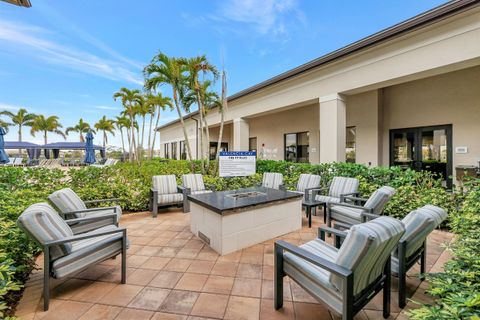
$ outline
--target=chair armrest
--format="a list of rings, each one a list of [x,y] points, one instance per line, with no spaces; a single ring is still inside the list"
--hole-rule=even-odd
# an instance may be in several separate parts
[[[304,193],[305,200],[306,199],[310,199],[310,193],[311,193],[313,198],[315,197],[314,190],[318,190],[318,187],[313,187],[311,188],[305,188]]]
[[[63,216],[70,214],[83,213],[93,213],[97,211],[112,210],[113,210],[114,213],[117,213],[117,207],[115,206],[112,206],[108,207],[103,207],[93,208],[82,210],[73,211],[67,212],[63,212],[59,214]]]
[[[345,200],[353,200],[351,201],[357,202],[364,203],[368,201],[368,199],[366,198],[360,198],[360,197],[345,195],[343,194],[340,196],[341,202],[345,202]]]
[[[62,239],[49,241],[43,244],[44,247],[50,247],[54,245],[64,244],[67,243],[75,241],[87,239],[101,236],[113,234],[118,233],[123,233],[125,237],[126,235],[127,229],[125,228],[116,228],[115,230],[111,230],[102,232],[93,232],[88,234],[84,234],[76,235],[71,237],[67,237]]]
[[[275,247],[288,252],[297,256],[307,261],[340,277],[345,278],[349,277],[353,272],[344,267],[340,266],[325,259],[315,255],[299,247],[293,245],[283,240],[275,241]]]
[[[318,188],[313,188],[309,189],[312,191],[312,196],[320,195],[325,191],[329,189],[330,188],[324,187],[316,187]]]
[[[284,184],[280,184],[279,186],[279,190],[283,191],[287,191],[287,189],[285,185]]]
[[[348,233],[344,231],[330,227],[322,226],[318,228],[318,238],[322,239],[321,240],[325,241],[325,235],[326,233],[330,233],[338,237],[342,238],[346,238],[346,237]]]
[[[108,199],[104,199],[90,200],[84,201],[85,204],[99,203],[110,202],[118,202],[122,199],[118,198],[112,198]]]
[[[341,203],[328,203],[328,207],[330,208],[333,206],[340,206],[347,207],[351,208],[364,210],[366,212],[371,213],[373,212],[373,208],[366,208],[362,206],[359,206],[347,203],[339,202]]]
[[[343,222],[335,222],[333,228],[337,229],[338,230],[343,230],[341,229],[347,230],[351,228],[354,225]]]
[[[118,216],[114,213],[110,214],[106,214],[101,216],[90,217],[78,218],[65,220],[65,221],[68,225],[72,225],[80,222],[84,222],[95,221],[111,219],[113,218],[114,225],[115,224],[119,222],[117,220]]]
[[[365,218],[365,222],[371,220],[375,219],[381,216],[376,214],[365,212],[361,214],[363,218],[364,217]]]
[[[177,190],[185,195],[187,195],[191,194],[191,189],[183,186],[177,186]]]

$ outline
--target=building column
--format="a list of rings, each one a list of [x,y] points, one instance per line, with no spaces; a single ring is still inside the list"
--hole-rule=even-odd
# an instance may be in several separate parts
[[[248,121],[242,118],[238,118],[233,120],[233,150],[231,151],[248,151],[249,149],[249,125]]]
[[[320,122],[320,163],[341,162],[345,162],[346,140],[346,104],[345,97],[338,94],[333,94],[320,98]]]

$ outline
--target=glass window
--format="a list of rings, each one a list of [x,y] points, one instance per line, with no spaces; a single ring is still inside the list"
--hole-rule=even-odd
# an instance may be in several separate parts
[[[253,138],[249,138],[249,151],[257,151],[257,138],[255,137],[251,137]]]
[[[356,127],[347,127],[346,130],[346,162],[353,163],[357,162],[356,161]]]
[[[172,153],[171,151],[172,157],[172,159],[177,159],[177,142],[172,142],[171,145]]]
[[[169,145],[170,144],[166,143],[164,145],[164,157],[167,159],[169,159]]]
[[[186,160],[187,156],[186,155],[186,150],[185,141],[180,141],[180,159],[182,160]]]
[[[216,158],[218,142],[210,142],[209,154],[210,160],[214,160]],[[224,142],[222,142],[221,145],[220,152],[223,151],[228,151],[228,143]]]
[[[284,135],[285,146],[285,155],[284,159],[287,161],[309,163],[309,132],[301,132],[299,133],[290,133]]]

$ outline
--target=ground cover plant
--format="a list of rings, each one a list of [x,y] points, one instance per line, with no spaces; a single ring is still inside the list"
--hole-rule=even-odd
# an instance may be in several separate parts
[[[341,163],[311,165],[307,164],[296,164],[280,161],[258,160],[257,165],[257,174],[244,178],[220,178],[213,174],[213,169],[205,173],[205,182],[215,185],[217,190],[236,189],[255,185],[261,182],[263,172],[282,172],[287,189],[295,189],[300,173],[312,173],[321,175],[323,187],[335,176],[346,176],[359,178],[361,195],[367,197],[377,188],[386,184],[396,188],[397,192],[386,208],[385,214],[401,218],[413,209],[429,203],[443,207],[449,212],[449,221],[454,232],[459,234],[460,243],[454,244],[451,249],[458,259],[447,265],[447,270],[444,277],[433,277],[431,293],[440,297],[441,304],[437,306],[426,306],[411,314],[414,319],[422,319],[423,314],[442,312],[455,308],[461,316],[454,319],[465,318],[464,315],[473,314],[479,310],[479,296],[472,293],[478,292],[479,269],[480,263],[479,253],[480,224],[478,216],[480,199],[479,183],[472,182],[462,193],[448,191],[441,187],[441,183],[427,172],[404,171],[399,168],[367,167],[359,164]],[[13,310],[21,292],[21,286],[34,266],[34,259],[40,250],[15,225],[16,220],[23,210],[31,204],[46,200],[51,192],[66,187],[71,187],[85,200],[116,197],[121,199],[121,204],[125,212],[148,211],[149,192],[153,175],[175,174],[180,184],[182,174],[193,172],[201,173],[201,161],[169,160],[154,159],[140,163],[120,163],[114,166],[102,168],[89,167],[73,169],[66,171],[57,169],[9,167],[0,168],[0,318],[13,314]],[[469,270],[465,275],[461,287],[465,294],[455,295],[456,287],[445,288],[450,278],[454,280],[463,269]],[[434,315],[428,319],[437,319]]]

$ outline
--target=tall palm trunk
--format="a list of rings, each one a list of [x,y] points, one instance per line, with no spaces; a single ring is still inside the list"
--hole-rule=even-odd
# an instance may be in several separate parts
[[[104,149],[106,147],[107,139],[107,135],[105,130],[103,130],[103,145]]]
[[[185,125],[185,123],[181,112],[179,103],[178,98],[177,92],[174,88],[173,90],[173,93],[175,104],[176,109],[180,119],[183,131],[188,154],[190,160],[193,160],[191,150],[187,132]]]
[[[48,143],[47,138],[47,132],[45,129],[44,134],[44,144],[46,145]]]
[[[152,129],[154,113],[150,113],[150,119],[148,135],[148,150],[147,148],[149,155],[148,153],[148,158],[151,159],[153,157],[151,149],[151,141]]]
[[[22,126],[23,125],[19,124],[18,137],[19,142],[22,142]],[[20,149],[18,150],[19,154],[22,154],[22,149]]]
[[[130,136],[131,141],[130,148],[129,159],[132,163],[134,161],[133,148],[135,143],[134,142],[134,120],[132,115],[129,115],[130,119],[131,129],[131,138]]]
[[[196,88],[198,107],[199,107],[200,123],[200,149],[201,167],[201,171],[203,175],[205,173],[204,150],[204,135],[203,110],[203,106],[201,102],[200,96],[198,88]]]
[[[150,159],[152,159],[154,151],[155,144],[156,138],[157,133],[156,128],[158,128],[159,121],[160,119],[160,113],[161,115],[160,107],[158,110],[156,122],[155,127],[155,129],[153,133],[153,140],[152,144],[151,157]]]
[[[210,147],[210,138],[209,129],[206,117],[206,114],[204,114],[203,118],[204,122],[204,126],[206,133],[206,148],[207,152],[206,161],[206,166],[207,170],[209,170],[210,162],[210,151],[209,153]]]
[[[223,105],[220,111],[219,109],[221,117],[220,122],[219,137],[218,135],[217,150],[215,166],[214,174],[216,175],[217,173],[218,168],[219,164],[219,154],[221,146],[223,134],[224,124],[224,107]]]
[[[122,150],[122,157],[124,160],[125,154],[125,145],[124,140],[123,129],[121,126],[119,129],[121,134]],[[122,161],[124,161],[123,159]]]
[[[142,128],[141,143],[139,147],[143,150],[144,146],[144,134],[145,124],[146,116],[142,116]]]

